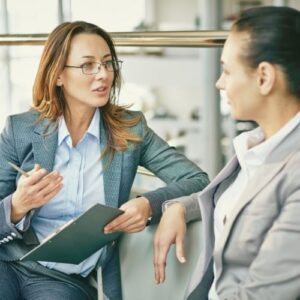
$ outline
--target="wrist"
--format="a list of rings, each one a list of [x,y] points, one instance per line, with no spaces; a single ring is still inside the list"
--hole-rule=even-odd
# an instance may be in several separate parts
[[[140,196],[136,198],[140,198],[138,199],[141,200],[145,203],[146,212],[147,218],[151,218],[152,216],[152,209],[150,203],[150,202],[147,198],[143,196]]]
[[[11,204],[11,212],[10,216],[11,218],[11,222],[15,224],[17,223],[26,215],[27,211],[20,209],[20,207],[16,204],[15,195],[15,194],[12,195]]]
[[[166,213],[168,211],[176,211],[176,213],[182,214],[185,218],[186,213],[186,209],[184,205],[181,203],[177,201],[172,201],[164,204],[163,208],[163,212]]]

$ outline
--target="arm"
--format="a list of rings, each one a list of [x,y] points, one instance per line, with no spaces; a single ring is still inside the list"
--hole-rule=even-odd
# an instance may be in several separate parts
[[[142,144],[140,165],[148,169],[167,184],[166,186],[153,191],[148,192],[142,195],[149,200],[152,212],[152,223],[158,222],[160,218],[162,204],[167,200],[189,195],[202,190],[209,182],[207,174],[201,170],[198,166],[189,160],[182,154],[177,151],[158,136],[148,127],[146,122],[144,119],[141,125],[142,125],[143,133],[143,140]]]
[[[34,169],[28,172],[28,177],[21,176],[16,187],[17,176],[17,172],[8,165],[7,161],[13,162],[19,166],[21,163],[18,158],[15,143],[15,135],[11,118],[9,117],[5,128],[0,137],[0,235],[4,237],[7,236],[8,232],[12,232],[14,237],[18,238],[22,238],[21,232],[17,230],[15,224],[19,222],[22,218],[24,222],[24,231],[28,230],[30,226],[30,222],[33,214],[32,212],[35,208],[39,207],[50,200],[61,188],[61,178],[57,172],[48,173],[43,169],[36,165]]]
[[[175,243],[176,249],[176,257],[180,263],[185,263],[186,260],[184,248],[184,242],[186,231],[186,223],[189,221],[200,219],[200,211],[197,194],[193,194],[190,196],[182,197],[169,202],[168,205],[164,210],[164,212],[154,237],[154,270],[156,283],[163,283],[165,279],[165,271],[167,256],[171,245]]]
[[[167,186],[153,191],[142,194],[140,198],[130,200],[121,206],[120,208],[126,211],[124,214],[117,218],[105,227],[105,232],[108,233],[115,231],[135,232],[143,230],[146,225],[148,219],[151,215],[151,223],[156,223],[160,219],[162,203],[167,200],[187,195],[202,190],[208,184],[209,180],[207,174],[203,172],[200,168],[190,161],[183,155],[170,146],[149,128],[143,116],[137,129],[139,130],[137,135],[141,136],[141,142],[138,146],[140,159],[139,164],[152,172],[166,183]]]
[[[7,161],[13,162],[18,165],[18,157],[15,149],[14,134],[12,128],[11,117],[7,118],[5,127],[0,136],[0,236],[5,237],[8,233],[12,233],[17,238],[21,238],[23,237],[11,221],[11,205],[12,195],[16,188],[16,184],[17,172],[12,169],[8,164]]]

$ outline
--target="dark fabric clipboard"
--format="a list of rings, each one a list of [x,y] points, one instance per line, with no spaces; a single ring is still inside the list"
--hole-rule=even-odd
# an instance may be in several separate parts
[[[19,259],[22,261],[28,260],[33,261],[45,261],[65,263],[78,264],[104,246],[108,243],[118,238],[122,234],[119,232],[108,234],[104,234],[103,230],[105,225],[124,212],[122,210],[100,204],[95,204],[76,219],[72,220],[61,227],[54,233],[42,241],[43,242]]]

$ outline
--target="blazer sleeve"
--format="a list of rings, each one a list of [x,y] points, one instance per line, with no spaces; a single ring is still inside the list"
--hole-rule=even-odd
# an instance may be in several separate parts
[[[193,221],[200,220],[201,220],[201,213],[198,199],[199,195],[199,193],[193,193],[193,194],[186,196],[181,197],[167,201],[163,203],[163,213],[169,203],[181,203],[185,208],[185,219],[186,223]]]
[[[142,129],[142,141],[141,148],[140,165],[151,171],[159,178],[167,184],[166,186],[143,194],[150,202],[153,215],[152,218],[152,223],[158,221],[162,212],[162,203],[167,200],[192,194],[203,189],[209,182],[208,175],[195,164],[189,160],[182,154],[177,151],[174,147],[171,147],[148,127],[143,114],[141,123]]]
[[[285,186],[279,190],[281,195],[282,205],[279,214],[264,237],[258,253],[254,258],[247,275],[245,282],[235,286],[229,293],[221,293],[220,300],[250,300],[254,299],[275,300],[294,300],[299,298],[300,294],[300,216],[300,184],[299,179],[300,173],[299,169],[300,159],[298,161],[294,161],[285,178],[278,186]]]
[[[11,221],[11,203],[12,195],[16,188],[17,172],[11,168],[7,162],[12,162],[19,166],[18,156],[15,145],[15,137],[12,124],[12,117],[8,117],[6,123],[5,127],[0,136],[0,239],[3,244],[12,240],[16,238],[23,238],[22,231],[18,230],[15,225]],[[28,229],[30,223],[29,219],[30,213],[25,217],[24,227],[24,231]]]

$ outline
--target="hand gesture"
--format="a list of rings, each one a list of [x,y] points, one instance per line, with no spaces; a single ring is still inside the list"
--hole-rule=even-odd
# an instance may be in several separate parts
[[[158,227],[155,234],[154,241],[154,264],[155,280],[157,284],[163,283],[165,279],[165,275],[166,259],[171,245],[175,243],[176,247],[176,256],[180,263],[186,262],[184,251],[184,241],[186,230],[185,213],[185,209],[183,205],[179,203],[174,203],[166,209],[162,217]]]
[[[16,223],[19,221],[32,209],[37,208],[47,203],[51,199],[60,191],[63,186],[62,180],[62,176],[56,171],[49,173],[44,169],[42,169],[39,165],[35,165],[33,169],[26,174],[30,175],[28,177],[23,175],[20,178],[18,182],[16,191],[12,194],[11,215],[11,222]]]
[[[124,211],[124,213],[105,226],[104,231],[106,233],[111,233],[117,231],[121,231],[131,233],[142,231],[145,227],[147,223],[148,219],[152,214],[150,205],[148,200],[144,197],[140,197],[128,201],[119,208]]]

